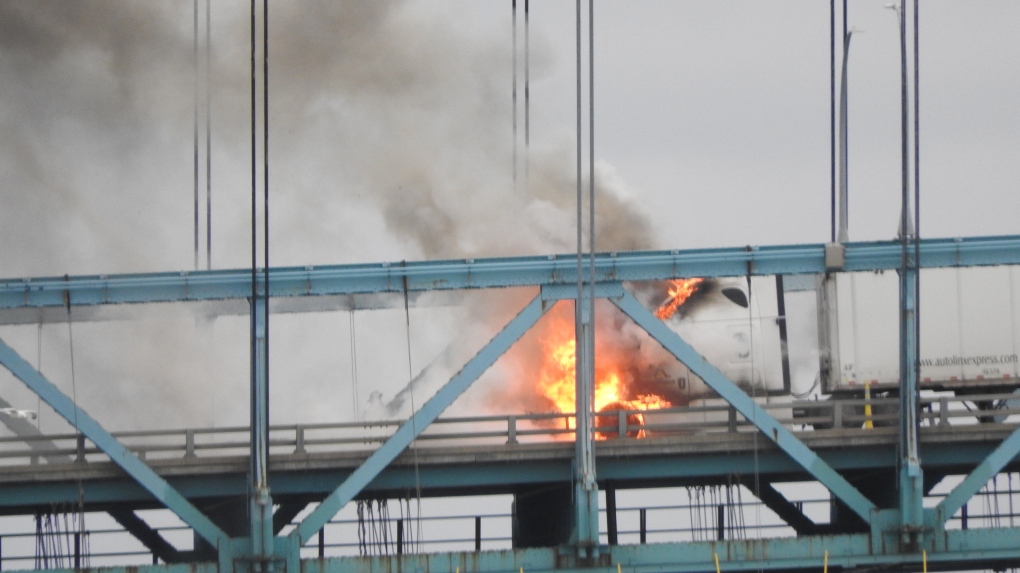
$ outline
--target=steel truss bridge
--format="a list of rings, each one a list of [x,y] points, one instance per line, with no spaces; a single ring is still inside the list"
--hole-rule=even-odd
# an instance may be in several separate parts
[[[2,340],[0,362],[73,426],[79,435],[32,437],[28,431],[0,447],[0,514],[30,514],[62,500],[82,500],[90,511],[106,511],[165,562],[151,571],[430,572],[611,571],[640,573],[761,570],[1002,568],[1020,563],[1020,527],[960,527],[968,501],[1001,472],[1017,470],[1020,430],[1009,424],[952,425],[955,410],[944,400],[921,402],[909,366],[888,427],[862,430],[838,402],[810,410],[809,415],[831,422],[832,430],[805,431],[789,418],[756,402],[641,304],[627,288],[629,282],[694,277],[793,275],[892,270],[901,274],[901,317],[909,335],[914,320],[911,285],[922,268],[1020,264],[1020,236],[921,241],[906,248],[901,242],[851,243],[600,254],[581,266],[575,258],[558,256],[247,270],[19,279],[0,281],[0,313],[5,323],[35,323],[58,311],[84,319],[123,304],[202,302],[214,310],[249,303],[253,338],[251,427],[230,430],[241,436],[207,441],[207,430],[112,435]],[[536,296],[407,421],[381,430],[378,447],[353,444],[342,425],[269,428],[265,341],[268,303],[330,296],[342,301],[444,290],[492,289],[532,286]],[[523,416],[459,420],[438,416],[557,302],[589,296],[608,299],[709,385],[728,404],[717,432],[670,426],[642,441],[626,438],[633,429],[625,413],[616,418],[615,438],[595,444],[594,414],[581,411],[570,442],[541,441],[533,419]],[[408,447],[417,442],[423,495],[448,496],[501,492],[518,495],[517,524],[540,533],[516,537],[510,549],[302,559],[302,547],[314,547],[324,526],[353,500],[391,496],[409,487]],[[623,544],[615,531],[615,490],[651,486],[718,484],[728,476],[758,474],[755,492],[796,534],[790,537]],[[781,482],[814,482],[829,490],[830,522],[818,523],[772,484]],[[178,516],[196,536],[195,551],[180,552],[135,512],[163,506]],[[917,362],[915,341],[908,335],[899,349],[903,366]],[[607,536],[600,531],[599,490],[605,491]],[[932,493],[947,476],[961,476],[938,494]],[[457,430],[458,422],[470,422],[472,430]]]

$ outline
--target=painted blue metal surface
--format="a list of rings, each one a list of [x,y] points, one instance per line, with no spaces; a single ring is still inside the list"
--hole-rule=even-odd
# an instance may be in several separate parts
[[[778,446],[863,519],[868,522],[876,506],[773,417],[688,344],[649,311],[628,292],[613,301],[616,305],[691,370],[749,421],[759,428],[764,435]]]
[[[468,464],[434,464],[423,458],[417,474],[412,466],[391,464],[362,491],[371,497],[413,490],[418,483],[426,493],[509,493],[519,486],[554,482],[567,484],[571,478],[572,443],[555,443],[541,449],[522,448],[520,444],[490,447]],[[754,456],[746,443],[742,449],[739,440],[714,440],[715,448],[699,453],[641,450],[650,440],[627,440],[630,447],[609,454],[605,448],[615,445],[610,441],[595,444],[599,482],[614,481],[618,488],[676,485],[702,478],[716,479],[734,475],[759,475],[763,479],[789,479],[800,472],[800,466],[763,440]],[[890,432],[858,430],[856,436],[845,436],[844,445],[833,439],[829,446],[815,446],[809,433],[799,437],[833,468],[844,473],[893,468],[896,463],[896,436]],[[77,504],[79,480],[72,471],[62,480],[52,476],[53,469],[42,465],[36,473],[23,474],[23,481],[3,480],[0,489],[0,507],[12,510],[41,505]],[[179,466],[170,466],[165,479],[182,495],[191,500],[243,496],[248,492],[246,459],[238,459],[232,467],[206,473],[198,471],[194,460],[183,460]],[[1000,444],[1008,433],[996,432],[994,436],[978,435],[972,440],[939,441],[937,432],[922,440],[925,469],[937,473],[956,473],[960,467],[978,467]],[[309,468],[306,462],[289,469],[278,467],[270,477],[274,496],[301,495],[326,496],[355,469],[350,464]],[[151,495],[127,476],[100,474],[96,470],[102,463],[89,463],[90,470],[81,481],[85,506],[121,504],[144,508],[156,506]],[[195,473],[181,475],[185,468],[191,468]],[[1002,458],[1006,464],[1010,459],[1008,451]],[[870,435],[869,443],[860,443]],[[307,456],[295,457],[307,462]],[[281,455],[275,460],[286,461]]]
[[[251,350],[251,406],[250,469],[249,476],[251,492],[249,499],[249,512],[251,552],[255,559],[264,561],[273,554],[273,503],[269,486],[269,431],[268,306],[267,299],[257,293],[250,301],[252,345]]]
[[[160,502],[175,513],[209,543],[216,546],[227,539],[226,534],[185,498],[117,440],[96,421],[36,370],[0,338],[0,362],[66,420],[74,426]]]
[[[950,518],[975,494],[1020,453],[1020,428],[1018,428],[990,454],[959,484],[934,508],[937,524],[943,524]]]
[[[270,269],[271,297],[330,295],[390,292],[487,288],[576,283],[575,258],[571,255],[554,256],[371,264],[335,266],[275,268]],[[251,296],[251,270],[235,270],[18,279],[0,280],[0,309],[14,309],[108,304],[244,299]],[[703,276],[728,276],[825,273],[824,244],[598,254],[595,258],[595,281],[634,281]],[[922,239],[920,268],[933,267],[1020,264],[1020,235],[961,239]],[[899,242],[847,243],[844,271],[895,270],[901,265],[901,250]]]
[[[541,296],[537,296],[515,317],[453,377],[332,493],[294,529],[291,536],[299,545],[307,542],[341,509],[348,503],[391,462],[431,423],[486,370],[528,330],[533,326],[550,306]]]
[[[575,415],[574,486],[574,519],[571,542],[581,556],[595,557],[598,553],[599,535],[599,502],[596,475],[594,443],[594,419],[592,415],[595,382],[594,369],[594,284],[583,284],[579,279],[575,293]]]
[[[871,547],[871,539],[865,534],[818,536],[761,540],[647,544],[608,547],[606,562],[593,566],[564,563],[556,548],[545,548],[459,553],[436,553],[394,556],[317,558],[301,560],[293,571],[300,573],[374,573],[408,571],[439,573],[550,573],[688,573],[714,571],[716,556],[723,572],[752,571],[821,570],[826,562],[833,569],[871,568],[878,566],[895,566],[920,572],[926,560],[930,569],[947,570],[1004,568],[1015,564],[1020,557],[1020,549],[1014,541],[1020,537],[1020,527],[989,530],[948,531],[940,541],[925,547],[926,554],[889,552]],[[218,563],[202,563],[102,568],[109,573],[219,573]]]
[[[913,263],[912,249],[904,242],[902,254],[902,267],[899,271],[900,317],[899,323],[900,337],[899,359],[900,363],[900,428],[898,474],[900,524],[904,543],[915,543],[917,535],[921,533],[924,518],[923,507],[923,476],[918,443],[918,352],[916,296],[918,272]]]
[[[599,565],[587,566],[566,562],[555,548],[525,549],[468,553],[441,553],[397,556],[314,559],[302,561],[302,573],[372,573],[402,571],[484,573],[554,573],[588,572],[593,573],[689,573],[714,571],[717,557],[721,571],[759,571],[822,570],[827,557],[829,567],[843,569],[888,565],[903,566],[907,570],[921,570],[925,558],[930,568],[990,568],[1013,563],[1020,558],[1020,549],[1015,542],[1020,536],[1018,527],[991,530],[947,531],[938,542],[933,542],[915,552],[901,553],[895,548],[875,545],[868,534],[852,534],[754,540],[648,544],[602,547],[606,560]]]

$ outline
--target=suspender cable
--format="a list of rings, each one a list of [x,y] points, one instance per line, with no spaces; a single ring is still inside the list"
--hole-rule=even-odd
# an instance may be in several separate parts
[[[268,425],[269,417],[269,326],[270,314],[269,303],[270,281],[269,270],[270,266],[269,207],[269,42],[269,17],[268,0],[263,0],[263,165],[264,169],[263,178],[263,234],[264,250],[263,254],[265,293],[263,297],[265,330],[264,334],[265,356],[265,387],[266,407],[265,421]]]
[[[525,44],[524,53],[524,126],[525,152],[524,163],[525,179],[525,193],[530,192],[530,40],[529,17],[529,0],[525,0],[524,7],[524,40]]]
[[[907,62],[906,39],[906,23],[905,4],[900,0],[897,13],[900,34],[901,50],[901,147],[902,203],[903,209],[901,230],[903,238],[903,244],[906,245],[910,235],[912,223],[908,209],[909,201],[909,156],[908,147],[909,143],[908,118]]]
[[[589,237],[589,296],[587,302],[589,306],[589,315],[591,323],[591,334],[588,338],[589,350],[589,356],[592,360],[591,369],[594,373],[595,323],[595,249],[596,245],[595,220],[595,180],[594,163],[595,159],[594,148],[595,143],[594,114],[594,23],[593,0],[589,0],[589,142],[589,221],[588,225]]]
[[[913,11],[913,28],[914,42],[913,46],[914,74],[914,181],[914,231],[915,265],[920,268],[919,188],[919,51],[919,23],[918,0],[914,0]],[[916,330],[915,341],[917,345],[916,356],[920,356],[920,272],[915,274],[915,326]],[[916,362],[914,366],[916,379],[920,381],[920,363]]]
[[[212,239],[211,226],[212,221],[211,208],[211,80],[211,0],[206,0],[206,52],[205,56],[206,110],[206,216],[206,240],[207,270],[211,270],[211,243]]]
[[[517,78],[518,74],[517,55],[517,0],[511,0],[512,6],[512,136],[513,186],[515,194],[517,190],[517,172],[518,162],[517,155],[518,151],[517,146]]]
[[[256,393],[257,375],[257,342],[256,328],[258,296],[257,269],[257,129],[256,66],[256,7],[255,0],[250,1],[250,76],[251,136],[251,261],[251,299],[250,358],[251,362],[250,367],[252,388],[250,393],[251,423],[251,442],[253,449],[257,441],[257,425],[255,419],[257,407]],[[258,472],[257,459],[253,450],[251,458],[251,472],[253,477]]]
[[[199,266],[199,94],[200,90],[199,83],[199,43],[198,38],[199,28],[198,24],[199,16],[198,0],[193,0],[193,92],[193,165],[194,187],[194,266],[197,270]]]
[[[583,257],[583,204],[583,182],[582,107],[582,95],[581,6],[581,0],[576,0],[576,154],[576,250],[576,276],[577,296],[575,304],[575,332],[576,356],[580,359],[581,351],[579,338],[581,330],[581,317],[580,306],[582,301],[583,283],[582,265]],[[580,403],[575,403],[576,424],[580,425],[582,415]],[[575,385],[582,384],[579,367],[575,374]],[[581,361],[577,359],[576,364],[580,366]]]
[[[251,0],[251,28],[250,32],[251,68],[250,72],[251,140],[251,290],[252,303],[257,300],[257,229],[257,190],[256,186],[257,164],[256,146],[257,142],[256,119],[256,55],[255,0]],[[253,327],[251,333],[251,341],[252,349],[251,360],[252,372],[254,372],[255,364],[254,348],[255,344],[255,332]]]
[[[830,0],[830,162],[831,194],[830,201],[831,205],[830,220],[830,242],[836,242],[836,211],[837,207],[836,198],[836,141],[835,80],[835,0]]]
[[[576,150],[577,155],[576,162],[576,220],[577,259],[576,263],[577,283],[577,305],[580,304],[583,285],[582,267],[583,247],[583,205],[582,156],[583,152],[582,141],[582,63],[581,40],[581,0],[576,0]],[[580,313],[576,311],[576,329],[575,336],[580,332]],[[581,412],[579,410],[575,413],[580,416]],[[574,382],[579,385],[580,380]]]

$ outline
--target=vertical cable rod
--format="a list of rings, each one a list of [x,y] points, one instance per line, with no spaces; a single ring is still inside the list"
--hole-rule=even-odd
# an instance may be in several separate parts
[[[919,43],[919,0],[914,0],[913,9],[913,29],[914,99],[914,249],[915,253],[914,260],[916,267],[920,269],[919,184]],[[915,277],[915,357],[920,357],[920,272],[916,272]],[[915,360],[915,379],[920,381],[920,362]]]
[[[583,281],[582,271],[583,249],[583,186],[582,175],[583,171],[582,158],[583,151],[582,142],[582,93],[581,28],[581,0],[576,0],[576,143],[576,250],[576,274],[577,298],[575,304],[579,307],[582,299]],[[581,329],[579,308],[575,308],[575,340]],[[580,422],[581,413],[579,408],[576,413],[578,418],[576,422]],[[580,383],[579,379],[574,383]]]
[[[525,0],[524,5],[524,141],[525,145],[524,156],[524,187],[525,193],[530,193],[530,29],[529,4],[530,0]]]
[[[258,300],[257,278],[257,150],[256,69],[256,5],[255,0],[250,0],[250,67],[251,147],[251,283],[251,303],[253,307],[251,315],[250,343],[251,347],[250,368],[253,387],[255,383],[256,359],[255,306]],[[253,415],[256,407],[254,386],[251,393],[251,410]],[[251,430],[253,445],[255,442],[255,426],[253,422]],[[255,461],[253,456],[252,463],[252,471],[255,472]]]
[[[518,113],[517,98],[517,82],[518,76],[517,51],[517,0],[511,0],[512,8],[512,136],[513,186],[514,192],[517,192],[518,147],[517,128],[518,124],[517,117]]]
[[[211,200],[211,74],[211,0],[206,0],[206,52],[205,57],[206,109],[206,217],[206,263],[207,270],[211,270],[212,235],[211,228],[212,221]]]
[[[901,223],[902,241],[905,249],[911,234],[910,230],[909,203],[910,196],[909,187],[910,178],[909,165],[910,161],[909,154],[909,130],[908,126],[909,116],[909,104],[907,82],[906,18],[905,9],[905,3],[901,0],[897,12],[900,37],[901,89],[901,181],[902,185],[901,192],[902,206]]]
[[[836,242],[836,211],[837,207],[836,196],[836,121],[835,96],[835,0],[830,0],[830,168],[831,190],[830,201],[831,205],[830,216],[830,242]]]
[[[270,238],[269,231],[270,223],[269,200],[270,187],[269,170],[269,26],[269,15],[268,0],[263,0],[263,167],[264,171],[263,176],[263,256],[265,288],[263,302],[264,306],[265,388],[265,422],[268,428],[269,418],[269,385],[270,309],[269,305],[270,297]]]
[[[589,365],[590,372],[594,373],[595,347],[595,257],[596,240],[595,233],[595,176],[594,165],[595,161],[594,86],[594,0],[589,0],[589,107],[589,203],[588,207],[589,215],[588,229],[589,235],[589,279],[588,283],[589,295],[587,300],[590,325],[590,335],[587,340],[589,348],[588,355],[591,361]],[[594,386],[589,391],[594,393]]]
[[[200,92],[199,81],[199,7],[198,0],[193,0],[193,137],[193,167],[194,189],[194,268],[198,270],[199,264],[199,143],[199,96]]]

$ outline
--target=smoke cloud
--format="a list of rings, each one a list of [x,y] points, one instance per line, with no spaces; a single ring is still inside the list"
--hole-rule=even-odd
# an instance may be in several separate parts
[[[557,127],[533,135],[526,185],[522,162],[513,183],[509,41],[459,17],[464,4],[417,1],[322,1],[270,4],[269,126],[271,265],[287,265],[570,252],[575,248],[575,158],[571,130]],[[196,78],[191,1],[150,3],[127,0],[36,1],[0,0],[0,205],[0,267],[5,277],[188,269],[193,267],[194,105],[197,81],[199,94],[201,221],[205,216],[204,124],[208,110],[212,127],[212,266],[246,267],[250,256],[250,75],[248,3],[213,3],[209,85],[204,80],[206,47],[201,37]],[[77,395],[87,409],[122,426],[246,423],[247,353],[246,320],[220,318],[201,342],[179,343],[197,335],[188,310],[147,313],[156,318],[77,330],[93,333],[76,355]],[[279,319],[283,335],[272,338],[273,375],[291,396],[307,389],[329,394],[317,405],[298,407],[286,399],[273,411],[274,421],[336,419],[338,402],[348,412],[351,358],[343,355],[352,336],[371,336],[331,324],[316,367],[309,355],[311,320]],[[598,250],[653,248],[656,234],[632,191],[607,164],[596,165]],[[512,295],[506,305],[480,301],[453,319],[410,328],[410,363],[424,365],[440,352],[429,340],[452,340],[465,322],[499,322],[517,302]],[[392,394],[409,379],[406,366],[372,368],[370,362],[394,363],[394,343],[382,348],[362,343],[356,352],[361,371],[375,377],[368,385]],[[10,328],[1,334],[29,357],[37,352],[37,332]],[[70,343],[66,328],[45,327],[42,339],[48,355]],[[533,82],[557,71],[535,40]],[[70,359],[64,356],[51,374],[59,384],[70,387]],[[132,402],[132,415],[126,416],[120,399]],[[205,88],[211,92],[211,109],[204,110]]]

